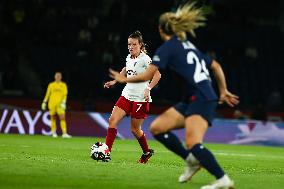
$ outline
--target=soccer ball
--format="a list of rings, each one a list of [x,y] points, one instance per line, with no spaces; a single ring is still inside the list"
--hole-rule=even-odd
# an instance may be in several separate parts
[[[108,147],[105,143],[99,142],[97,142],[91,146],[91,148],[90,157],[95,160],[99,161],[108,162],[110,159],[110,151]]]

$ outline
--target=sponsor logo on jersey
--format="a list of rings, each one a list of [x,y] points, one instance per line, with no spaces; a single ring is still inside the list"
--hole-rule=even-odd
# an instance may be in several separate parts
[[[132,70],[127,70],[127,75],[132,76],[138,75],[137,74],[137,72]]]

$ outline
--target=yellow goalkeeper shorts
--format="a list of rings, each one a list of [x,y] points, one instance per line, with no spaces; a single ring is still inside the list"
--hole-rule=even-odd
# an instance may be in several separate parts
[[[51,116],[56,115],[54,114],[60,115],[65,114],[65,110],[62,108],[61,108],[60,104],[58,105],[49,105],[49,112]]]

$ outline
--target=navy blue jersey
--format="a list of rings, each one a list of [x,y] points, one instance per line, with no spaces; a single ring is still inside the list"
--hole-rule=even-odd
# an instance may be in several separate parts
[[[204,100],[217,100],[217,96],[212,86],[211,80],[209,72],[207,68],[211,65],[213,60],[198,50],[190,41],[186,41],[182,42],[175,36],[158,48],[152,60],[152,64],[159,68],[163,69],[167,67],[173,70],[183,78],[185,79],[187,88],[189,94],[194,95],[199,99]]]

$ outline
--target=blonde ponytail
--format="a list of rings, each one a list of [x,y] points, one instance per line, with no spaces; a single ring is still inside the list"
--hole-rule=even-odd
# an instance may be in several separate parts
[[[186,40],[186,33],[190,33],[194,38],[196,36],[194,30],[201,26],[205,26],[206,14],[206,13],[202,7],[201,8],[197,8],[195,7],[195,3],[187,3],[184,5],[179,7],[176,11],[177,12],[167,12],[161,15],[160,17],[159,24],[161,28],[166,34],[171,35],[177,35],[178,38],[183,41]]]

